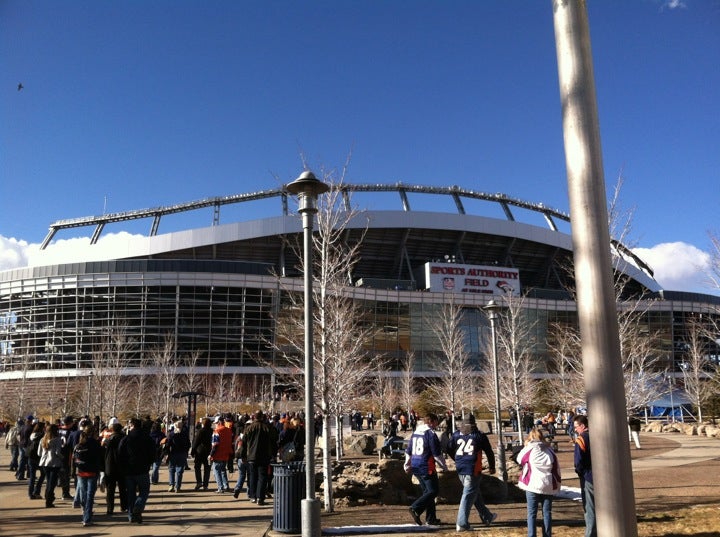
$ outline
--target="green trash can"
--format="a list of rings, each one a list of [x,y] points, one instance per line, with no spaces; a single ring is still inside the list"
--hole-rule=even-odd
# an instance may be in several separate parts
[[[284,533],[301,533],[301,500],[305,499],[305,461],[292,461],[294,462],[278,463],[272,464],[273,478],[273,530]]]

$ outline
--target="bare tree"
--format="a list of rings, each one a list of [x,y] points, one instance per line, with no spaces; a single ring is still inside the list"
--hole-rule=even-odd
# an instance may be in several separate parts
[[[702,407],[717,393],[713,380],[718,378],[719,365],[711,359],[711,347],[718,348],[714,340],[718,331],[717,325],[710,320],[697,317],[693,317],[687,320],[687,333],[684,339],[685,351],[684,359],[681,365],[685,390],[692,399],[698,413],[697,420],[702,423],[703,419]]]
[[[550,357],[550,372],[554,375],[545,383],[548,400],[561,403],[562,408],[566,410],[580,406],[586,406],[585,397],[584,381],[579,331],[577,327],[564,323],[552,323],[549,328],[548,335],[548,350]]]
[[[659,395],[659,390],[662,374],[658,367],[661,357],[657,349],[658,336],[656,332],[651,331],[641,322],[650,307],[650,301],[639,299],[621,300],[623,283],[616,283],[616,291],[618,295],[618,322],[621,356],[625,387],[626,409],[630,412],[645,407]]]
[[[533,404],[537,400],[538,384],[532,377],[534,362],[532,353],[535,346],[537,321],[526,308],[524,298],[508,294],[500,296],[503,307],[499,313],[496,331],[498,359],[498,372],[500,383],[500,403],[502,408],[497,410],[499,415],[503,408],[513,407],[519,417],[522,405]],[[485,380],[483,388],[486,393],[485,399],[494,401],[490,407],[495,408],[494,398],[490,399],[489,394],[491,383],[487,380],[495,377],[491,364],[485,363],[483,376]],[[523,435],[522,428],[519,426],[519,438],[522,442]]]
[[[399,385],[401,397],[401,400],[406,411],[409,412],[413,407],[413,402],[417,394],[413,375],[415,360],[415,355],[414,351],[410,350],[405,355],[402,360],[402,364],[401,375],[399,379]]]
[[[183,391],[195,392],[199,390],[198,381],[200,377],[200,374],[198,370],[198,364],[201,353],[200,351],[194,351],[185,356],[183,362],[184,362],[185,372],[182,378]]]
[[[143,355],[140,360],[139,367],[139,374],[135,375],[132,380],[133,400],[133,412],[135,417],[140,417],[148,412],[147,406],[148,396],[148,392],[153,394],[157,391],[153,389],[156,384],[155,379],[148,374],[152,361],[152,357],[148,355]],[[158,409],[158,405],[155,405],[154,409]]]
[[[314,390],[318,395],[317,401],[323,416],[323,442],[324,506],[327,513],[334,510],[331,476],[330,421],[333,416],[336,421],[336,452],[339,459],[342,455],[342,413],[367,385],[366,381],[372,374],[373,366],[364,349],[372,334],[371,323],[365,321],[365,311],[359,302],[353,299],[348,289],[353,283],[352,275],[364,233],[352,243],[348,241],[348,225],[362,214],[350,204],[350,199],[342,188],[349,164],[349,156],[339,178],[334,170],[322,170],[323,181],[330,186],[330,191],[319,198],[316,232],[313,237],[314,267],[302,267],[302,271],[313,270],[315,282],[313,286],[314,302]],[[295,371],[302,371],[304,347],[303,343],[302,296],[290,291],[287,295],[290,304],[282,314],[286,316],[279,325],[275,347]],[[304,257],[299,244],[291,244],[302,264]]]
[[[158,400],[159,408],[162,412],[167,420],[172,418],[171,406],[172,396],[175,392],[179,381],[177,371],[179,363],[174,335],[169,333],[165,335],[162,345],[155,347],[151,352],[152,363],[156,369],[156,393]]]
[[[369,393],[373,402],[373,407],[378,409],[377,417],[378,422],[382,423],[384,416],[390,413],[394,396],[397,392],[394,385],[393,379],[390,375],[389,359],[379,356],[374,360],[373,373],[369,383]]]
[[[473,375],[474,370],[470,363],[470,355],[467,349],[461,323],[463,315],[463,309],[453,301],[453,294],[449,294],[449,301],[440,307],[439,315],[433,315],[429,321],[431,330],[437,339],[439,347],[439,353],[435,354],[432,363],[434,369],[442,374],[439,378],[434,380],[428,387],[435,400],[442,403],[451,413],[450,434],[455,430],[455,421],[459,410],[461,414],[468,397],[466,379]]]
[[[123,401],[127,400],[127,385],[124,381],[124,370],[127,365],[128,355],[136,346],[135,342],[129,337],[126,326],[110,327],[101,340],[98,349],[94,352],[92,364],[94,380],[94,389],[96,393],[100,412],[107,411],[110,416],[116,416]]]

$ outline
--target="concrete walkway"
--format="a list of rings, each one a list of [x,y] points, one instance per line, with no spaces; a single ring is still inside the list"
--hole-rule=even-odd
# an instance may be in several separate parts
[[[29,500],[27,493],[27,481],[21,482],[15,480],[12,472],[4,465],[0,473],[0,535],[18,537],[45,537],[86,536],[123,537],[175,536],[192,537],[219,537],[228,536],[263,537],[270,528],[272,521],[272,500],[265,506],[259,507],[241,496],[236,501],[231,493],[217,494],[213,491],[195,492],[190,489],[176,493],[168,493],[166,484],[152,486],[142,525],[128,523],[126,514],[106,515],[104,493],[98,492],[96,496],[94,526],[81,527],[81,509],[73,509],[71,501],[56,500],[54,509],[44,509],[44,500]],[[61,497],[60,490],[56,488],[56,495]],[[160,477],[167,473],[164,467]]]
[[[668,438],[681,444],[678,448],[656,455],[632,460],[632,467],[634,472],[656,469],[663,469],[702,462],[720,457],[720,439],[703,436],[692,436],[680,434],[663,434],[655,433],[664,438]],[[648,435],[653,433],[643,433]]]

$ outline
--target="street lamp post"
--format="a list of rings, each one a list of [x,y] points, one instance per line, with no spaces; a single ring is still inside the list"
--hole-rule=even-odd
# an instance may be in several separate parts
[[[501,306],[497,304],[493,299],[488,304],[483,307],[489,319],[491,327],[493,370],[494,374],[495,416],[495,427],[498,443],[498,464],[500,473],[502,480],[502,491],[503,499],[507,498],[507,487],[508,475],[506,466],[504,438],[502,432],[500,387],[499,366],[497,347],[496,326]]]
[[[312,259],[313,247],[312,243],[313,219],[318,210],[317,205],[318,196],[330,190],[328,185],[318,180],[312,172],[306,170],[294,181],[286,186],[287,191],[299,198],[298,210],[302,217],[304,236],[304,326],[305,341],[304,350],[305,386],[306,482],[306,496],[301,505],[301,532],[303,537],[319,537],[321,533],[320,522],[320,502],[315,496],[315,464],[314,449],[315,445],[314,426],[314,375],[313,332]]]

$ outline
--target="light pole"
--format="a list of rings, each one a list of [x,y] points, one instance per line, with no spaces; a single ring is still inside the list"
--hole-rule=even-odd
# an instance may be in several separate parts
[[[498,442],[498,465],[502,481],[502,496],[504,500],[507,496],[507,487],[508,475],[506,466],[504,438],[502,433],[500,388],[499,365],[497,348],[496,325],[501,307],[493,299],[487,304],[483,308],[489,318],[491,329],[493,369],[494,374],[495,416],[495,426]]]
[[[306,496],[301,505],[301,531],[303,537],[319,537],[321,533],[320,520],[320,502],[315,496],[314,469],[315,465],[314,456],[315,439],[314,432],[314,388],[313,320],[313,304],[312,285],[313,267],[312,260],[313,246],[312,242],[313,218],[318,211],[317,204],[318,196],[328,191],[329,186],[317,179],[311,171],[305,171],[294,181],[286,186],[287,191],[299,198],[298,210],[302,217],[304,236],[304,313],[305,355],[304,359],[305,375],[305,440],[306,452],[305,456],[306,466]]]

